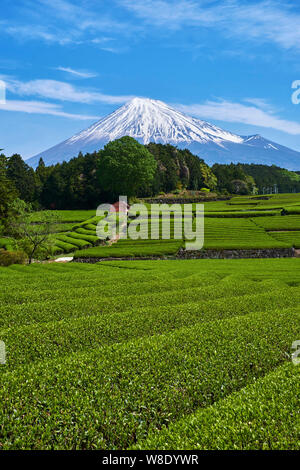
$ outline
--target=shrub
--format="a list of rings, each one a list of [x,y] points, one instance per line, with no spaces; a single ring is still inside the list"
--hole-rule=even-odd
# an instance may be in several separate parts
[[[8,251],[1,249],[0,250],[0,266],[7,267],[14,264],[25,264],[27,258],[24,252],[18,251],[12,252],[14,251]]]

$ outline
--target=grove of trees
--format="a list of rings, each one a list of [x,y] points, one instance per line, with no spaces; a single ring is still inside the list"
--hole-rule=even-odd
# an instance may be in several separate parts
[[[8,158],[4,154],[0,154],[0,227],[4,225],[8,215],[11,202],[18,198],[30,204],[35,209],[88,209],[97,207],[101,202],[114,202],[119,195],[126,195],[130,197],[144,197],[186,189],[194,191],[204,189],[226,194],[254,194],[262,191],[263,187],[269,187],[276,184],[279,192],[300,192],[300,175],[274,166],[237,164],[216,164],[210,167],[203,160],[186,149],[180,149],[171,145],[150,143],[144,146],[131,137],[124,137],[106,145],[103,150],[85,155],[81,154],[69,161],[47,167],[42,159],[35,170],[27,165],[20,155],[15,154]]]

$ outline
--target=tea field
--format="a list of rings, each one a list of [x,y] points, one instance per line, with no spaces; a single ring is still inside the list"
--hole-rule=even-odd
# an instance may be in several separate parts
[[[280,194],[279,195],[235,197],[228,200],[204,203],[204,250],[274,249],[287,248],[299,248],[300,220],[300,194]],[[116,240],[112,243],[106,243],[98,238],[96,231],[97,225],[101,218],[95,216],[95,210],[79,211],[56,211],[60,223],[55,224],[52,240],[53,247],[52,252],[54,257],[69,253],[75,254],[75,258],[161,258],[176,257],[179,251],[185,248],[184,230],[181,237],[174,236],[174,229],[176,225],[176,218],[171,216],[171,225],[170,240],[162,240],[162,224],[160,220],[160,232],[158,240]],[[9,249],[13,248],[13,240],[6,238],[0,238],[0,248]],[[151,212],[151,205],[146,203],[147,211],[141,215],[145,218],[149,214],[161,220],[161,215],[157,212]],[[33,222],[37,224],[41,223],[43,213],[37,212],[33,218]],[[128,227],[134,216],[129,211],[128,218]],[[192,204],[193,216],[195,216],[197,204]],[[147,229],[149,239],[151,236],[151,223]],[[140,235],[145,235],[145,227],[140,229]],[[288,231],[292,233],[282,233]]]
[[[108,261],[96,264],[38,264],[0,268],[0,340],[5,342],[7,355],[5,365],[0,365],[1,384],[0,395],[0,448],[5,449],[300,449],[300,367],[293,364],[291,358],[293,341],[300,340],[300,258],[282,259],[234,260],[198,260]]]

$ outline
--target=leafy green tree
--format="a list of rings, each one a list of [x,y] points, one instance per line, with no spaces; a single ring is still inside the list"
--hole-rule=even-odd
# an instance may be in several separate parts
[[[241,195],[245,195],[249,194],[249,189],[246,181],[235,179],[237,180],[232,180],[231,183],[232,193]]]
[[[157,164],[154,157],[146,148],[131,137],[127,136],[109,143],[105,146],[103,150],[99,152],[98,173],[99,181],[102,188],[115,198],[120,195],[126,195],[130,197],[141,195],[146,195],[150,190],[154,177]]]
[[[153,143],[149,143],[146,147],[154,156],[157,162],[157,168],[153,185],[153,193],[157,194],[161,191],[167,192],[175,190],[180,185],[185,188],[192,190],[198,190],[205,186],[215,190],[216,184],[216,179],[211,170],[205,163],[204,160],[193,154],[187,149],[180,149],[169,144],[166,145]]]
[[[218,182],[218,190],[227,192],[233,194],[251,194],[251,189],[248,185],[248,176],[245,172],[240,164],[234,164],[232,163],[228,165],[226,164],[214,164],[212,168],[213,173],[216,175]],[[243,182],[243,184],[240,183]]]
[[[201,172],[203,180],[204,185],[209,189],[213,190],[217,188],[218,179],[217,178],[210,167],[204,163],[203,162],[200,166],[201,168]]]
[[[149,143],[146,147],[149,151],[154,156],[157,163],[157,167],[153,187],[155,195],[161,191],[168,192],[176,189],[178,181],[180,180],[180,169],[178,157],[178,150],[175,146],[161,144]]]

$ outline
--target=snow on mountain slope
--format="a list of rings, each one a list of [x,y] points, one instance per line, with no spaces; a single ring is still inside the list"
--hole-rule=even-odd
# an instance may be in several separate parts
[[[75,136],[67,142],[71,144],[80,141],[114,140],[126,135],[139,139],[145,144],[151,141],[165,143],[174,142],[174,143],[194,141],[204,143],[208,141],[212,141],[218,144],[224,140],[234,142],[243,142],[240,137],[225,131],[210,124],[190,117],[185,115],[162,102],[149,99],[135,98],[123,106],[88,129]]]
[[[300,170],[300,153],[291,150],[269,141],[258,135],[248,137],[244,137],[234,134],[201,120],[188,116],[160,101],[141,98],[135,98],[82,132],[38,155],[27,160],[28,165],[36,166],[41,157],[47,165],[53,164],[76,157],[81,150],[83,154],[101,149],[107,142],[129,135],[144,144],[151,142],[176,145],[181,148],[188,148],[199,156],[208,158],[208,163],[220,162],[225,163],[240,161],[247,161],[249,155],[249,163],[256,159],[255,163],[260,163],[279,164],[278,157],[279,148],[288,154],[288,158],[295,160],[291,165]],[[275,158],[274,152],[278,152]],[[260,157],[256,158],[259,152]]]

